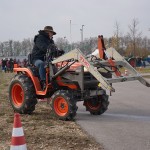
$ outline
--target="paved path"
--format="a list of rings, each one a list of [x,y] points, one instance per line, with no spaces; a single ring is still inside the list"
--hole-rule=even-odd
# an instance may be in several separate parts
[[[80,126],[96,139],[98,142],[103,144],[105,149],[106,150],[150,150],[150,88],[148,88],[141,84],[140,82],[136,81],[133,81],[120,84],[122,83],[117,83],[113,85],[117,91],[110,97],[109,101],[110,100],[109,110],[101,116],[93,116],[88,113],[90,112],[86,112],[84,107],[83,107],[81,102],[78,103],[79,109],[78,108],[77,122]]]

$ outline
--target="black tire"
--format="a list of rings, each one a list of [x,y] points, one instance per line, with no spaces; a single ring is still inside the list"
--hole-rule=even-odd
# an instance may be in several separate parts
[[[28,76],[24,75],[16,75],[11,81],[9,88],[9,97],[10,103],[15,112],[17,112],[23,114],[30,114],[35,110],[35,106],[37,102],[35,90],[34,86],[31,80]]]
[[[84,106],[86,107],[86,111],[88,111],[91,113],[89,114],[96,115],[100,115],[104,113],[108,108],[109,103],[108,99],[108,95],[104,94],[103,95],[97,96],[90,99],[84,101]]]
[[[59,90],[57,91],[53,94],[51,98],[52,98],[52,103],[51,103],[53,114],[54,112],[55,116],[61,120],[73,120],[76,115],[77,108],[76,103],[76,101],[73,96],[73,93],[70,92],[70,94],[68,90]]]

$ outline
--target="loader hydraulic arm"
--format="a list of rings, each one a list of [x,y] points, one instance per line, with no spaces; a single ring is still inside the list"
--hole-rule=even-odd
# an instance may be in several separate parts
[[[71,59],[77,60],[79,62],[95,77],[100,83],[103,88],[104,86],[104,88],[109,90],[115,92],[115,90],[104,78],[98,71],[97,68],[92,65],[86,58],[86,56],[84,56],[84,55],[79,49],[75,49],[67,53],[53,61],[52,60],[52,64],[55,64],[59,62],[65,61]]]
[[[94,60],[93,60],[88,57],[92,57],[91,55],[87,56],[84,55],[79,49],[75,49],[63,55],[52,61],[52,64],[54,64],[65,61],[73,59],[74,61],[78,61],[80,64],[86,68],[88,72],[89,72],[100,82],[100,86],[113,92],[116,90],[112,87],[112,83],[121,82],[131,81],[136,80],[140,81],[142,84],[148,87],[150,87],[150,83],[143,78],[125,59],[113,48],[110,48],[106,49],[104,45],[104,43],[103,36],[98,36],[98,47],[99,53],[94,57],[99,58]],[[98,69],[102,68],[108,71],[113,75],[112,78],[105,78]],[[132,76],[125,76],[119,71],[121,65],[123,67],[130,71],[131,75]]]
[[[104,44],[104,40],[102,35],[100,36],[99,34],[98,39],[98,43],[99,57],[102,59],[107,60],[110,65],[111,67],[112,65],[112,70],[115,72],[116,76],[121,76],[121,72],[114,66],[116,66],[114,60],[113,62],[112,56],[111,58],[107,52],[106,54],[106,49]]]

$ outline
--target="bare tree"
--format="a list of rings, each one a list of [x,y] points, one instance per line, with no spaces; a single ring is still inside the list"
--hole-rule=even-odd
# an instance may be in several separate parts
[[[32,41],[28,38],[29,39],[24,39],[21,44],[22,49],[21,47],[22,51],[22,55],[25,55],[26,56],[31,52],[32,48]]]
[[[114,48],[118,51],[119,51],[120,45],[120,33],[121,35],[120,30],[120,26],[118,22],[116,20],[114,27],[115,29],[113,39],[115,41],[111,41],[114,42]]]
[[[4,44],[2,43],[0,43],[0,52],[1,56],[4,56]]]
[[[13,55],[18,56],[21,54],[21,43],[18,41],[14,41],[14,52],[15,54]]]
[[[128,39],[129,37],[131,48],[132,46],[133,52],[132,50],[134,57],[137,55],[137,50],[136,52],[138,40],[141,38],[142,32],[139,32],[138,26],[139,22],[137,18],[136,20],[135,17],[132,21],[132,22],[129,26]]]
[[[8,41],[9,45],[9,52],[10,50],[9,55],[12,56],[13,56],[13,41],[11,40]]]
[[[64,51],[68,51],[68,45],[69,43],[67,39],[66,38],[66,37],[62,38],[57,38],[56,41],[57,42],[55,42],[59,49],[63,49]]]
[[[146,57],[149,53],[148,48],[149,50],[148,43],[148,38],[146,37],[144,37],[141,41],[142,55],[142,57]]]

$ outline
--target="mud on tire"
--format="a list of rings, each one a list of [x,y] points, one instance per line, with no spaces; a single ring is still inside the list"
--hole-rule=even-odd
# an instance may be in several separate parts
[[[108,108],[109,103],[108,99],[108,95],[104,94],[103,95],[97,96],[90,99],[84,101],[84,106],[86,107],[86,111],[88,111],[93,115],[100,115],[104,113]]]
[[[19,113],[27,114],[31,114],[35,109],[35,106],[37,102],[35,90],[34,86],[31,80],[28,76],[24,75],[20,74],[22,75],[16,75],[11,81],[11,82],[9,86],[9,97],[10,103],[14,110],[15,111]]]
[[[52,99],[51,104],[52,110],[56,117],[60,119],[61,120],[73,120],[76,115],[77,108],[76,103],[76,101],[73,96],[73,93],[69,92],[69,90],[59,90],[55,92],[51,98],[52,98],[51,101]]]

